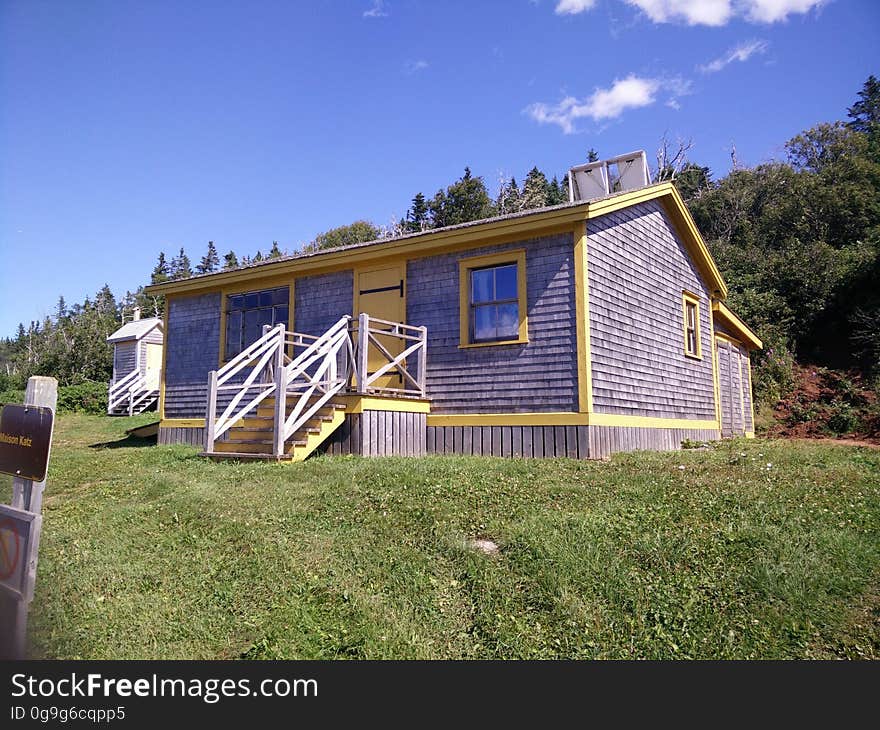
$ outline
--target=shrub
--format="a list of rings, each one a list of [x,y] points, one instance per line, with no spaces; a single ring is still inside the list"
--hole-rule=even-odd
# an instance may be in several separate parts
[[[827,426],[830,431],[836,434],[846,434],[858,430],[860,424],[857,411],[852,405],[842,400],[834,400],[829,406],[828,411]]]
[[[79,384],[60,387],[58,391],[58,411],[66,411],[93,414],[105,414],[107,407],[107,384],[91,381],[85,381]]]
[[[25,391],[22,389],[7,388],[0,390],[0,404],[4,404],[23,403]]]

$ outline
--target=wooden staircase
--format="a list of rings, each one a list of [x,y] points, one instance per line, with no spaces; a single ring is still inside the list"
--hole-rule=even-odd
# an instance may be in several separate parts
[[[214,452],[205,452],[201,454],[215,460],[241,460],[302,461],[327,439],[344,421],[346,406],[342,398],[336,397],[328,401],[285,442],[284,454],[279,456],[273,455],[275,396],[268,396],[260,402],[254,413],[244,416],[229,429],[224,440],[214,442]],[[294,402],[288,402],[286,415],[290,415],[294,407]],[[310,405],[317,401],[316,397],[310,400]]]

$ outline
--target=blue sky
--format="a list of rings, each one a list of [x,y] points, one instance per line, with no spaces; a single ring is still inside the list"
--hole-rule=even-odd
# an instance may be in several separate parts
[[[818,122],[842,118],[869,74],[880,74],[880,3],[870,0],[513,0],[485,3],[425,0],[278,2],[69,1],[1,0],[0,22],[0,336],[11,335],[18,324],[50,314],[60,293],[71,303],[109,283],[117,296],[147,280],[160,249],[170,255],[184,245],[195,264],[209,240],[241,254],[268,249],[274,239],[291,251],[321,231],[365,217],[380,225],[403,215],[414,193],[431,194],[460,176],[465,165],[484,178],[493,195],[500,175],[521,177],[535,164],[552,176],[582,162],[590,146],[606,157],[644,147],[652,160],[661,135],[692,140],[691,160],[710,166],[717,178],[728,172],[732,145],[743,165],[784,157],[784,141]]]

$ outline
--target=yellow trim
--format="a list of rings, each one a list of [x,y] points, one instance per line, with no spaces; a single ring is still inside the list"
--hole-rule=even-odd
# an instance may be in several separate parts
[[[747,361],[747,368],[748,384],[750,404],[752,425],[752,437],[754,437],[755,420],[754,403],[754,396],[752,388],[751,363],[749,351],[746,351]]]
[[[356,414],[371,410],[384,411],[423,413],[430,413],[430,401],[422,400],[373,396],[347,395],[342,398],[346,404],[345,413]]]
[[[493,254],[463,258],[459,260],[459,303],[460,331],[459,348],[466,348],[528,343],[527,277],[526,272],[526,249],[514,249]],[[509,263],[517,263],[517,293],[519,318],[517,338],[503,341],[470,343],[469,338],[470,326],[469,273],[473,269]]]
[[[720,384],[718,365],[718,354],[716,338],[714,327],[713,317],[709,316],[710,330],[710,350],[712,359],[713,377],[713,392],[717,427],[720,431],[722,423]]]
[[[293,329],[294,321],[294,296],[295,280],[288,275],[278,275],[264,278],[234,286],[228,286],[220,289],[220,321],[218,367],[222,367],[226,363],[225,356],[225,336],[227,315],[226,310],[226,301],[228,296],[238,294],[279,287],[279,285],[288,284],[289,291],[288,316],[288,329]],[[290,350],[287,355],[293,355]]]
[[[746,439],[754,439],[755,437],[755,432],[753,431],[746,431],[744,435]]]
[[[749,349],[762,349],[763,343],[751,329],[728,307],[722,301],[714,301],[712,304],[712,313],[713,317],[718,317],[725,326],[732,330],[741,340],[741,344],[743,344]]]
[[[401,259],[384,263],[385,264],[366,267],[355,267],[353,270],[353,304],[352,313],[355,320],[361,312],[359,298],[360,300],[360,292],[358,284],[358,278],[360,274],[372,272],[394,267],[398,267],[400,274],[400,278],[403,282],[403,293],[402,300],[404,316],[406,316],[407,306],[407,267],[405,257]]]
[[[682,428],[706,430],[718,430],[717,423],[713,420],[679,419],[595,413],[550,412],[546,413],[469,414],[429,414],[426,419],[428,426],[538,426],[546,425],[563,426],[582,425],[639,427],[646,428]]]
[[[591,371],[591,356],[589,310],[589,290],[587,225],[585,220],[574,229],[574,257],[576,301],[576,324],[578,379],[578,395],[579,411],[589,413],[593,411],[593,395]]]
[[[296,446],[288,452],[292,457],[292,462],[301,462],[306,458],[332,434],[345,420],[345,412],[334,409],[331,422],[322,422],[319,434],[309,433],[306,439],[306,444],[301,446]]]
[[[715,332],[714,334],[715,338],[726,341],[737,346],[743,346],[742,342],[736,338],[721,332]]]
[[[160,391],[158,408],[157,409],[160,420],[164,419],[165,407],[165,401],[166,381],[165,377],[168,347],[168,317],[170,306],[171,295],[165,296],[165,306],[163,316],[163,342],[162,365],[160,376]]]
[[[161,418],[159,425],[162,428],[200,428],[205,427],[205,419],[167,419]]]
[[[682,419],[626,415],[594,413],[589,415],[589,425],[604,426],[621,426],[634,427],[714,430],[718,428],[717,423],[713,420]]]
[[[480,222],[458,228],[424,233],[373,244],[267,263],[259,266],[218,273],[193,279],[165,283],[147,287],[147,293],[187,292],[206,289],[217,289],[236,282],[252,281],[276,274],[298,275],[348,269],[356,265],[397,257],[412,258],[452,252],[480,245],[492,245],[531,238],[536,231],[545,236],[556,230],[570,230],[573,224],[613,212],[638,203],[659,199],[704,278],[710,291],[716,298],[723,299],[727,297],[727,287],[682,199],[671,183],[662,183],[604,199],[513,218]]]
[[[683,331],[684,345],[684,353],[687,357],[698,360],[702,360],[700,309],[700,296],[686,290],[682,294]],[[688,328],[687,305],[693,303],[695,310],[695,337],[696,351],[692,352],[689,348],[688,335]]]

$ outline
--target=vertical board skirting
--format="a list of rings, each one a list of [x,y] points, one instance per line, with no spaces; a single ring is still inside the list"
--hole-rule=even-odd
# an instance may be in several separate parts
[[[388,456],[422,456],[429,452],[426,422],[426,414],[405,412],[368,410],[358,414],[346,414],[344,423],[319,447],[318,452],[330,455]]]
[[[164,445],[183,444],[203,448],[205,437],[205,428],[160,427],[157,438],[157,445]]]

